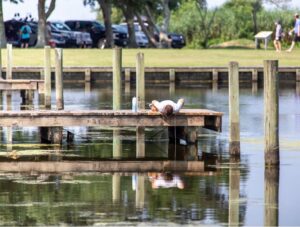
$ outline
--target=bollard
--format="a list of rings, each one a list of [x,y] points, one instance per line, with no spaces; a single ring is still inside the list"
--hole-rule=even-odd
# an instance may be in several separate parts
[[[239,66],[237,62],[230,62],[229,65],[228,77],[229,81],[229,116],[230,136],[229,141],[230,139],[230,148],[229,146],[230,155],[240,156],[240,130],[239,109]]]
[[[63,88],[63,50],[59,48],[56,48],[55,51],[55,78],[56,96],[56,102],[57,110],[62,110],[64,109],[64,105]]]
[[[121,82],[122,64],[122,49],[120,48],[114,48],[113,51],[113,110],[120,110],[121,108]]]
[[[49,46],[45,46],[44,51],[44,90],[45,88],[44,97],[45,101],[44,99],[46,109],[51,109],[51,50]]]
[[[12,44],[7,44],[7,62],[6,75],[6,79],[7,79],[11,80],[12,78]]]
[[[278,91],[279,87],[278,68],[278,60],[268,60],[264,62],[264,112],[265,148],[265,165],[268,166],[275,165],[279,165],[280,161],[279,154],[279,134],[278,136],[279,128],[278,124],[279,122],[279,96]]]
[[[136,95],[138,102],[138,110],[144,110],[145,108],[145,81],[144,62],[144,54],[142,53],[138,53],[136,56]]]

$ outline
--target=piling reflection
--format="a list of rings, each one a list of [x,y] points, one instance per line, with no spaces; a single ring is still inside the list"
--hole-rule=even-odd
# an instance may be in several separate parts
[[[239,213],[240,215],[239,209],[240,203],[239,205],[240,185],[240,171],[239,164],[240,164],[238,160],[234,160],[230,163],[229,174],[229,210],[228,225],[231,226],[239,226]]]
[[[265,168],[265,189],[264,194],[265,192],[264,198],[265,198],[264,219],[264,226],[278,226],[278,217],[279,211],[278,207],[279,207],[278,203],[279,193],[279,168],[274,167],[272,168]]]

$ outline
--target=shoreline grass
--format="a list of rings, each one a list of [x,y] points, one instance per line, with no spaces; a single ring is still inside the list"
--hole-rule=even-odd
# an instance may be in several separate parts
[[[296,48],[293,52],[289,53],[282,51],[281,53],[277,53],[273,50],[233,49],[179,49],[123,49],[123,67],[135,67],[135,57],[138,52],[144,53],[145,59],[145,67],[199,67],[228,66],[228,61],[238,61],[240,66],[263,66],[263,60],[279,60],[279,66],[291,66],[295,67],[300,66],[300,49]],[[64,66],[112,66],[112,49],[64,49]],[[44,62],[44,49],[21,49],[13,48],[13,66],[43,66]],[[2,65],[6,67],[6,49],[2,49]],[[52,48],[51,56],[52,66],[54,66],[54,51]]]

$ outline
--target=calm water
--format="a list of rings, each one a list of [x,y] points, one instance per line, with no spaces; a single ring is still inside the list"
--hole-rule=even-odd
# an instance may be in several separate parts
[[[178,224],[197,225],[201,224],[212,225],[263,225],[267,223],[274,225],[300,225],[299,211],[300,207],[300,184],[298,180],[300,176],[299,166],[300,162],[300,96],[293,85],[280,88],[280,138],[281,162],[279,176],[265,177],[263,143],[263,90],[254,88],[240,89],[241,142],[241,162],[237,164],[230,162],[228,152],[228,88],[212,89],[200,87],[185,87],[177,86],[174,90],[162,85],[148,85],[146,91],[146,102],[150,103],[152,99],[171,99],[176,100],[180,97],[184,97],[186,101],[185,108],[205,108],[224,112],[222,133],[217,133],[202,129],[197,146],[188,147],[169,145],[166,130],[162,128],[147,128],[145,135],[146,158],[158,160],[195,160],[204,161],[206,165],[205,171],[198,174],[166,173],[81,173],[47,174],[0,173],[0,225],[95,225],[99,224],[122,225],[171,225]],[[113,131],[108,128],[103,129],[95,127],[84,128],[71,127],[64,130],[65,135],[67,130],[75,133],[75,141],[71,144],[63,143],[60,153],[56,152],[57,146],[40,145],[38,130],[34,128],[13,128],[13,146],[6,145],[7,129],[3,128],[1,135],[4,142],[1,147],[2,160],[73,160],[77,159],[94,160],[111,159],[113,152]],[[112,89],[110,84],[102,84],[91,88],[90,92],[82,85],[65,85],[65,109],[71,110],[86,109],[110,109],[112,101]],[[136,154],[135,128],[124,128],[118,137],[122,144],[122,158],[127,159],[134,159]],[[134,91],[123,96],[123,108],[129,109]],[[18,93],[12,93],[13,109],[19,110],[21,100]],[[275,198],[278,189],[278,201],[266,202],[266,197]],[[38,108],[38,101],[35,97],[33,108]],[[13,150],[15,155],[8,155],[7,150]],[[2,105],[7,108],[5,96]]]

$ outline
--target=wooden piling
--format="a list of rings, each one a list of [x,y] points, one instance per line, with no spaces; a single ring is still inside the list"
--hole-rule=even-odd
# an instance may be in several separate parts
[[[257,82],[258,80],[258,70],[256,69],[252,69],[252,80],[253,82]]]
[[[217,69],[213,69],[212,74],[212,80],[213,82],[217,82],[218,80],[218,70]]]
[[[170,69],[169,72],[169,78],[170,82],[175,82],[175,69]]]
[[[278,91],[279,87],[278,68],[278,60],[265,60],[264,63],[264,120],[265,126],[264,124],[265,136],[265,165],[268,166],[275,165],[279,165],[280,160],[279,153],[279,96]]]
[[[51,109],[51,51],[50,46],[45,46],[44,51],[44,87],[45,91],[44,96],[44,101],[46,109]]]
[[[112,180],[112,197],[113,203],[119,203],[121,200],[121,176],[117,173],[113,173]]]
[[[3,78],[2,71],[2,50],[0,47],[0,80],[4,79]]]
[[[125,82],[130,82],[131,78],[131,72],[130,68],[126,68],[125,71]]]
[[[122,145],[120,135],[120,130],[118,129],[113,129],[113,153],[112,151],[113,155],[113,158],[117,159],[121,158],[122,152]]]
[[[91,80],[91,69],[90,68],[86,68],[85,71],[85,82],[90,82]]]
[[[56,48],[55,51],[55,79],[56,97],[56,104],[57,110],[61,110],[64,109],[64,105],[63,88],[63,50],[60,48]]]
[[[12,55],[12,44],[7,44],[7,60],[6,75],[6,79],[12,79],[12,60],[13,62]]]
[[[145,156],[145,127],[136,127],[136,157],[139,158],[144,158]]]
[[[145,204],[145,176],[141,174],[137,174],[136,185],[136,199],[135,204],[136,202],[136,208],[139,209],[143,209]]]
[[[296,69],[296,81],[299,82],[300,82],[300,69]]]
[[[264,204],[265,204],[264,211],[264,226],[278,226],[279,222],[278,223],[279,217],[278,218],[279,210],[278,206],[279,196],[279,168],[275,167],[271,168],[265,168],[265,177]]]
[[[144,61],[144,54],[142,53],[138,53],[136,56],[136,95],[138,102],[138,110],[144,110],[145,108],[145,80]]]
[[[229,81],[229,116],[230,136],[229,140],[230,142],[229,151],[231,155],[238,156],[240,155],[240,130],[239,109],[239,66],[237,62],[230,62],[229,65],[229,71],[228,75]]]
[[[121,82],[122,64],[122,49],[117,47],[113,49],[113,110],[120,110],[121,108]]]

